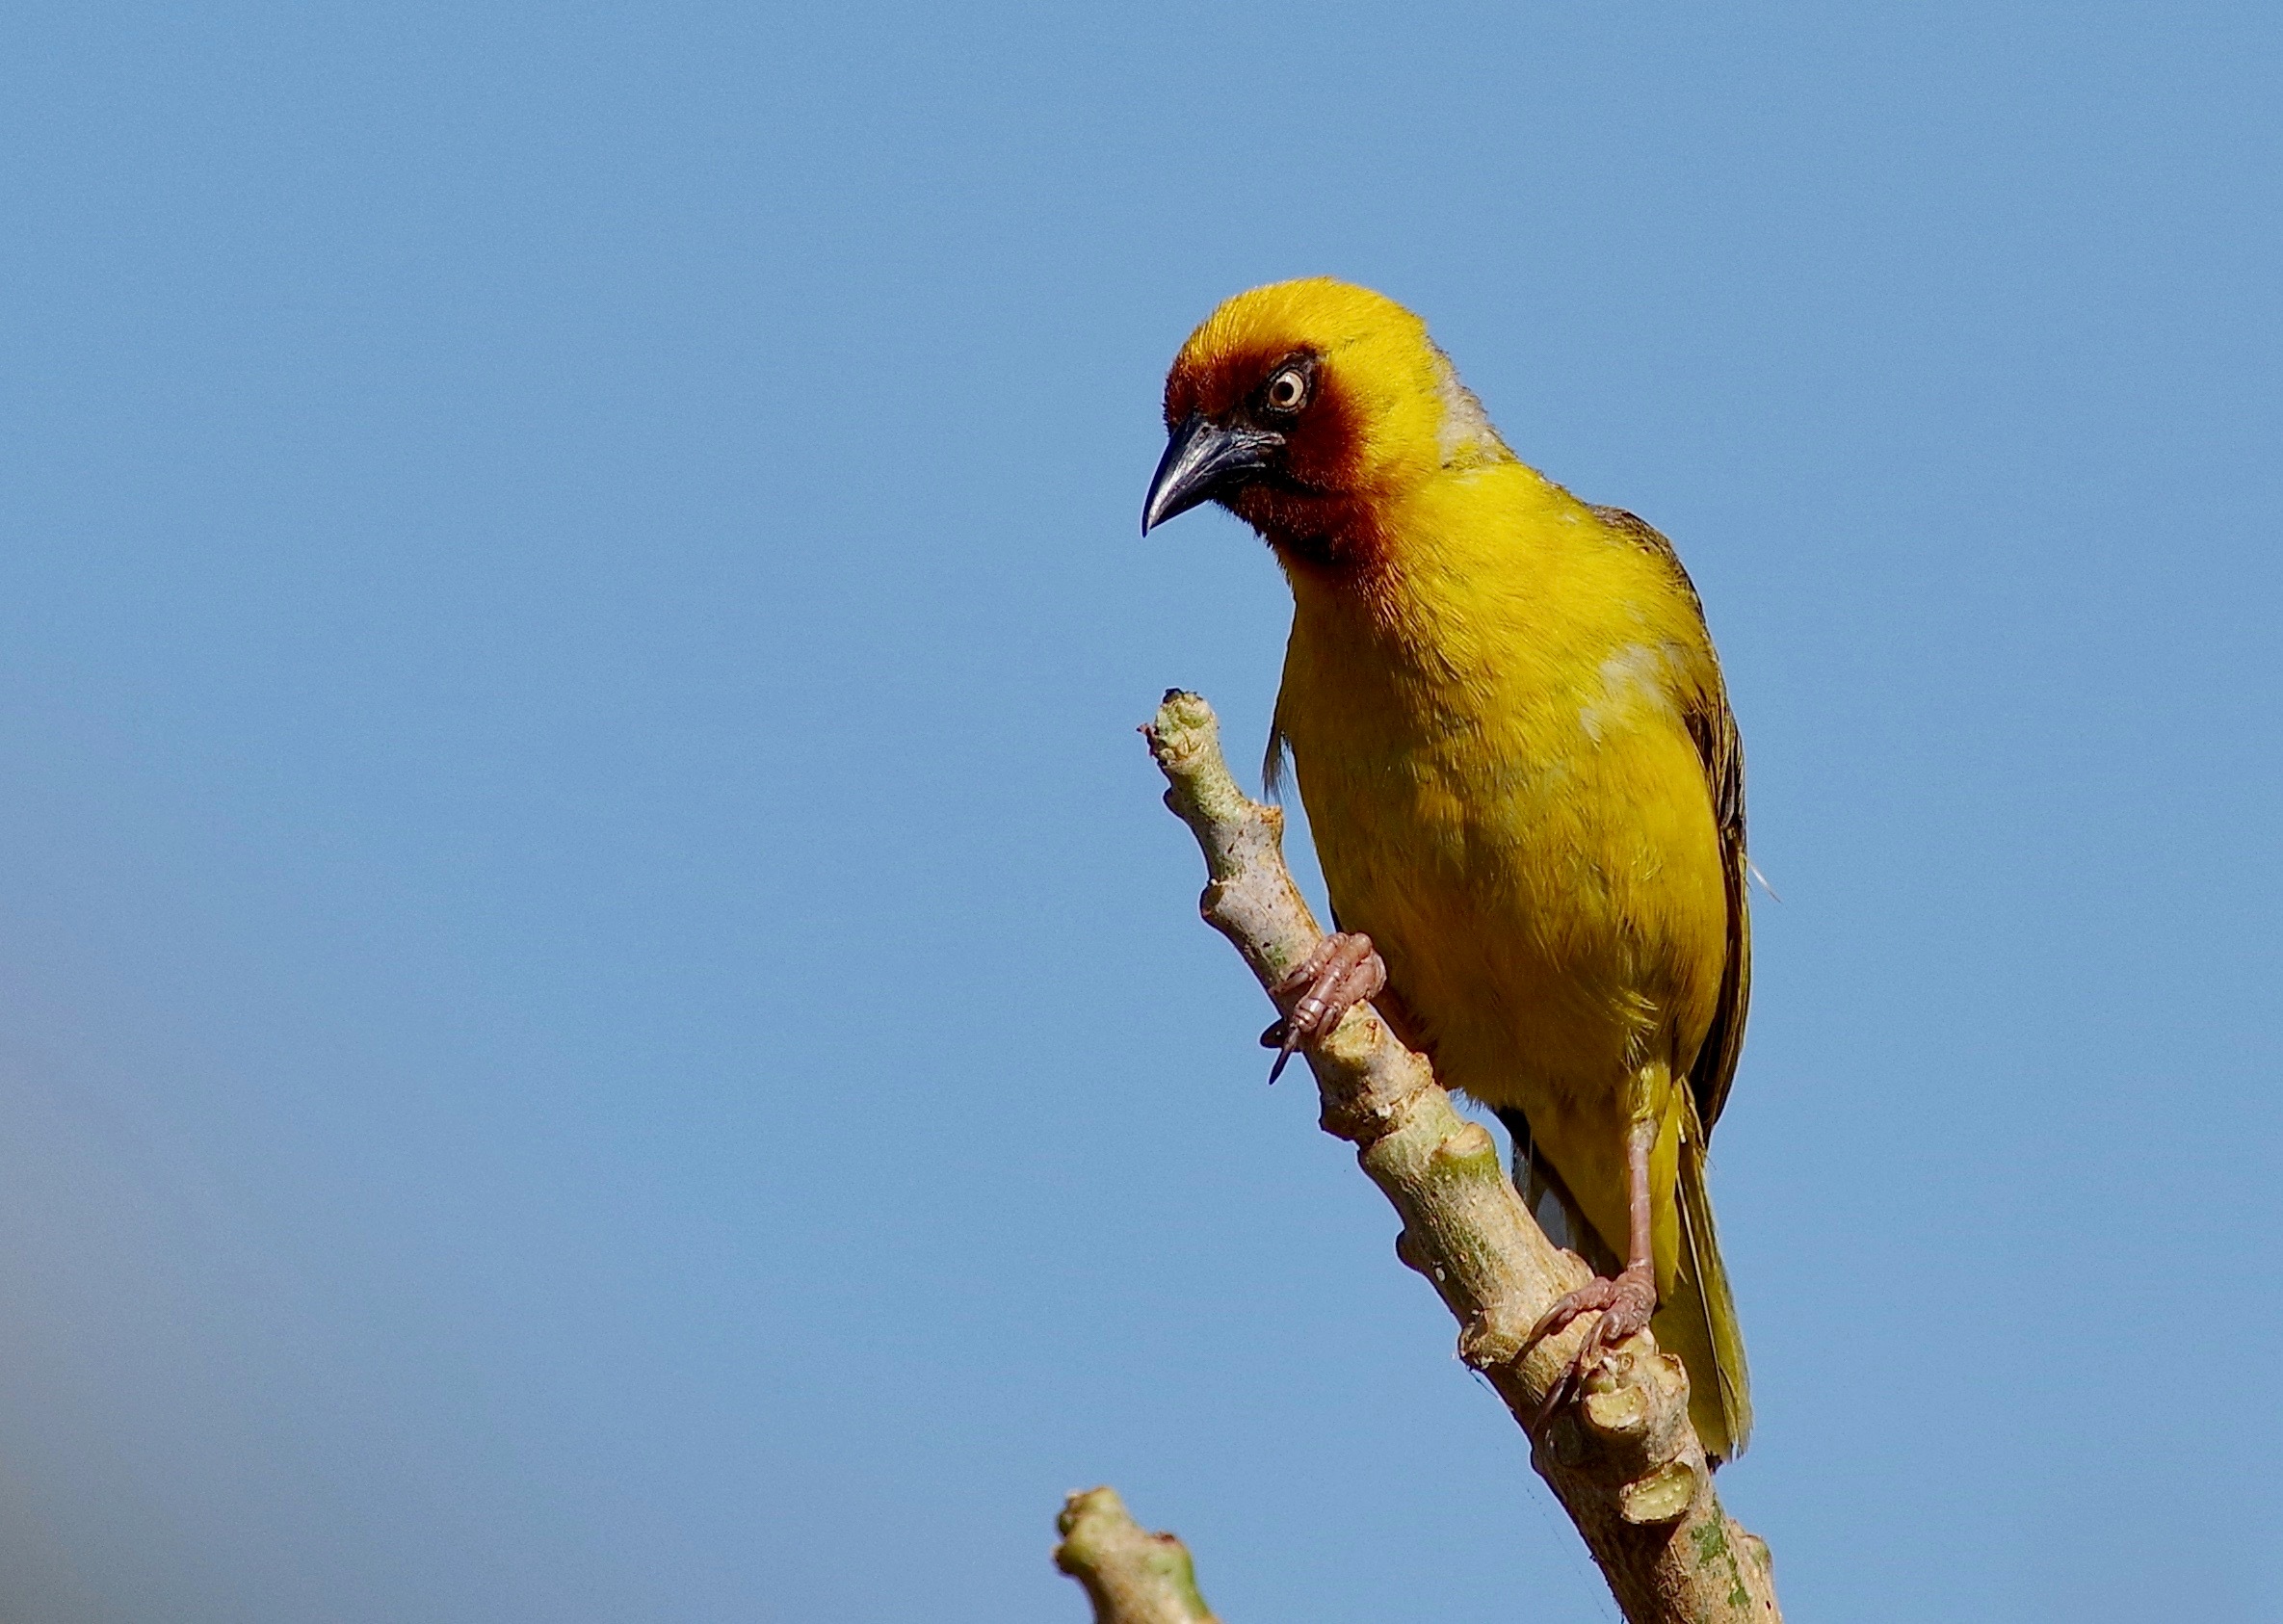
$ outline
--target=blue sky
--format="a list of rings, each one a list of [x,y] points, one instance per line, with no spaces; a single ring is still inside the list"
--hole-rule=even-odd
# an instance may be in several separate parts
[[[1262,1087],[1261,998],[1193,912],[1196,864],[1131,729],[1173,683],[1210,694],[1246,757],[1264,731],[1287,610],[1260,546],[1217,513],[1136,538],[1165,362],[1222,296],[1292,274],[1344,275],[1419,308],[1526,458],[1673,535],[1702,588],[1746,738],[1755,853],[1784,901],[1761,905],[1755,1015],[1714,1185],[1753,1360],[1761,1430],[1724,1491],[1772,1547],[1793,1615],[1891,1621],[2271,1616],[2283,1529],[2264,1481],[2283,1332],[2278,906],[2283,24],[2245,6],[1014,8],[77,4],[19,10],[0,88],[0,1607],[13,1620],[1078,1620],[1082,1600],[1045,1562],[1060,1495],[1104,1480],[1190,1542],[1227,1619],[1614,1615],[1430,1293],[1392,1260],[1392,1220],[1295,1086]]]

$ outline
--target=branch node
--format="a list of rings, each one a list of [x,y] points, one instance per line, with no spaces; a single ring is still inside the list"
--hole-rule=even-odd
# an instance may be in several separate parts
[[[1508,1297],[1501,1296],[1484,1302],[1469,1316],[1461,1327],[1457,1347],[1459,1358],[1473,1369],[1486,1373],[1497,1367],[1511,1365],[1524,1350],[1535,1321]]]
[[[1699,1479],[1695,1469],[1686,1460],[1674,1459],[1623,1485],[1618,1492],[1619,1514],[1633,1526],[1653,1526],[1675,1522],[1694,1505]]]
[[[1314,1069],[1320,1058],[1341,1067],[1344,1075],[1337,1086],[1321,1087],[1320,1125],[1325,1132],[1367,1149],[1399,1129],[1407,1113],[1430,1090],[1440,1091],[1426,1061],[1397,1041],[1380,1017],[1351,1010],[1328,1040],[1309,1059]]]
[[[1491,1135],[1478,1122],[1466,1121],[1441,1140],[1430,1155],[1433,1170],[1444,1175],[1483,1172],[1485,1166],[1492,1177],[1504,1178],[1496,1144]]]
[[[1601,1436],[1614,1442],[1639,1443],[1646,1439],[1651,1422],[1651,1410],[1647,1396],[1635,1386],[1617,1386],[1598,1391],[1588,1391],[1582,1400],[1580,1407],[1584,1423]]]

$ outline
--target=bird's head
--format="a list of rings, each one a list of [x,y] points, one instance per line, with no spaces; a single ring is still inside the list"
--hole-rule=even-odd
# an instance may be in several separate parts
[[[1279,550],[1326,563],[1369,546],[1374,514],[1406,485],[1448,469],[1512,458],[1417,316],[1378,293],[1328,278],[1309,278],[1260,287],[1228,300],[1192,334],[1173,363],[1166,386],[1165,411],[1169,440],[1144,503],[1142,532],[1205,501],[1217,501],[1246,520]]]

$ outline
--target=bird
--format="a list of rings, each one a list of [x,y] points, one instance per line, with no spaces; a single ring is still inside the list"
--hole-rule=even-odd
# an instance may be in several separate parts
[[[1742,746],[1697,591],[1669,540],[1634,513],[1583,501],[1516,457],[1419,316],[1377,291],[1320,276],[1261,286],[1229,299],[1194,330],[1171,364],[1163,396],[1168,441],[1144,500],[1142,533],[1208,501],[1234,512],[1265,539],[1290,587],[1294,609],[1265,769],[1272,794],[1289,761],[1320,858],[1336,930],[1275,990],[1285,1016],[1263,1036],[1284,1058],[1324,1035],[1365,998],[1454,1087],[1495,1112],[1513,1137],[1515,1180],[1543,1224],[1595,1267],[1593,1281],[1556,1302],[1533,1336],[1598,1312],[1541,1422],[1613,1345],[1645,1326],[1686,1364],[1692,1422],[1716,1464],[1743,1452],[1752,1425],[1745,1353],[1706,1183],[1706,1148],[1737,1069],[1749,1000],[1750,950]]]

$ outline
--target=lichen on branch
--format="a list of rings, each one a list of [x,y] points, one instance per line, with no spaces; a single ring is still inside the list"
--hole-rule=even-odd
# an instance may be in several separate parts
[[[1425,1057],[1407,1049],[1374,1009],[1361,1004],[1308,1057],[1319,1087],[1324,1129],[1355,1144],[1359,1164],[1402,1218],[1397,1255],[1431,1282],[1459,1323],[1458,1355],[1484,1375],[1531,1438],[1533,1462],[1575,1522],[1631,1624],[1780,1624],[1767,1547],[1722,1510],[1704,1451],[1688,1419],[1688,1380],[1678,1358],[1659,1352],[1647,1332],[1619,1343],[1542,1429],[1532,1426],[1592,1322],[1589,1315],[1535,1346],[1526,1336],[1549,1306],[1589,1276],[1582,1261],[1549,1242],[1508,1179],[1489,1131],[1457,1113]],[[1168,786],[1165,800],[1194,835],[1208,866],[1200,911],[1233,944],[1266,990],[1304,958],[1323,933],[1282,859],[1282,813],[1245,795],[1225,763],[1213,711],[1199,695],[1170,691],[1143,733]]]

